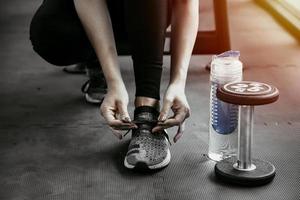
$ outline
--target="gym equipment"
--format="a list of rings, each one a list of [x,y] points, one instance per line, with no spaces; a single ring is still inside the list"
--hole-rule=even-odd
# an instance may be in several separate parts
[[[219,162],[215,166],[215,173],[218,178],[225,181],[241,185],[252,186],[256,186],[265,184],[271,182],[275,176],[275,167],[269,162],[258,159],[252,159],[251,150],[253,126],[253,122],[254,106],[269,104],[275,102],[279,96],[279,92],[276,87],[263,83],[248,81],[243,81],[239,82],[235,82],[226,84],[223,86],[218,88],[216,97],[225,102],[237,105],[239,105],[239,116],[238,139],[238,156],[227,158]]]

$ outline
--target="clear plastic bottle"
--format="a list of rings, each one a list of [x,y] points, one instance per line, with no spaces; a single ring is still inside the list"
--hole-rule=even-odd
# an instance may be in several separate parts
[[[208,157],[213,160],[218,161],[231,156],[235,156],[237,154],[238,120],[238,106],[236,105],[226,103],[217,99],[216,95],[216,91],[218,87],[225,84],[229,82],[238,81],[242,81],[242,74],[243,66],[239,59],[240,52],[236,51],[229,51],[224,53],[217,56],[214,56],[211,65],[211,70],[210,83],[211,88],[210,97],[210,112],[209,135],[209,146]]]

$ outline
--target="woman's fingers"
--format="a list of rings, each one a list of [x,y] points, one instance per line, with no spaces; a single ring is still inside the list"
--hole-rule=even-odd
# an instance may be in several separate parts
[[[117,108],[117,112],[119,115],[121,120],[123,121],[130,122],[131,120],[130,121],[130,116],[129,116],[127,108],[127,104],[123,103],[125,102],[118,101],[116,104]]]
[[[101,114],[105,120],[107,122],[111,122],[115,120],[115,111],[114,113],[113,109],[109,108],[110,107],[104,106],[103,103],[100,109]]]
[[[163,130],[174,126],[178,126],[184,122],[186,118],[188,118],[190,115],[189,109],[185,107],[183,108],[179,108],[176,112],[175,110],[175,115],[171,118],[167,119],[164,121],[159,121],[157,125],[157,126],[152,129],[152,132],[159,132]]]
[[[178,130],[176,134],[173,139],[174,143],[175,143],[180,139],[184,132],[185,128],[185,122],[183,122],[183,123],[179,125]]]
[[[127,130],[133,129],[137,127],[134,123],[132,123],[128,114],[127,109],[122,108],[122,111],[119,107],[119,109],[110,109],[106,107],[102,107],[101,109],[101,113],[104,118],[115,136],[119,139],[122,139],[123,137],[122,131]],[[117,110],[121,110],[121,112],[116,112]]]
[[[126,123],[119,120],[115,120],[109,124],[109,126],[113,133],[118,139],[122,139],[124,135],[124,131],[128,131],[132,129],[135,129],[136,127],[136,125],[132,123]]]
[[[136,128],[136,125],[131,123],[117,122],[119,123],[114,123],[118,125],[110,125],[110,127],[114,128],[116,130],[128,130]]]
[[[172,106],[172,102],[168,100],[164,100],[163,102],[163,106],[161,110],[160,114],[158,118],[158,125],[153,128],[152,131],[154,133],[162,131],[167,125],[163,124],[162,125],[161,127],[160,124],[166,121],[170,110]]]
[[[164,100],[162,109],[161,110],[160,114],[158,118],[158,121],[165,121],[167,119],[168,115],[169,112],[172,106],[172,102],[168,100]]]
[[[136,127],[136,125],[130,121],[129,117],[125,115],[126,116],[119,115],[120,117],[118,120],[117,114],[113,113],[115,112],[110,112],[108,111],[104,117],[106,120],[108,125],[114,129],[117,130],[126,130],[131,129]]]
[[[166,129],[162,126],[156,125],[158,126],[156,126],[152,129],[152,133],[158,133],[162,131],[164,129]]]
[[[176,134],[173,139],[174,143],[175,143],[180,139],[184,132],[185,128],[185,122],[182,123],[178,125],[178,129]],[[157,127],[153,128],[152,132],[157,133],[158,133],[164,130],[165,129],[172,127],[169,125],[158,125],[160,126],[155,126]]]
[[[152,131],[153,133],[160,132],[164,129],[165,129],[175,126],[179,126],[181,122],[181,121],[178,120],[174,118],[170,118],[165,121],[163,122],[158,122],[157,126],[152,129]]]

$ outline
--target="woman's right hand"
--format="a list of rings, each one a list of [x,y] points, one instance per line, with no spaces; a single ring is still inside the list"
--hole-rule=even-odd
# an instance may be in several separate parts
[[[122,140],[122,137],[123,139],[122,130],[129,130],[137,127],[136,126],[133,122],[132,124],[127,108],[128,104],[128,94],[124,84],[117,84],[116,86],[109,88],[107,93],[102,103],[100,109],[102,117],[103,116],[107,123],[110,127],[115,136]]]

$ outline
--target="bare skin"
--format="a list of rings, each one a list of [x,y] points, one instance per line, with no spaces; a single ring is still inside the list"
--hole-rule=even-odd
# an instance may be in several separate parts
[[[135,102],[135,107],[144,106],[149,106],[154,107],[158,109],[159,109],[159,101],[157,99],[146,97],[136,97]]]
[[[102,115],[115,134],[121,140],[123,136],[121,130],[126,130],[138,127],[131,122],[127,109],[129,97],[121,76],[113,32],[109,14],[105,0],[74,0],[75,7],[80,19],[101,63],[102,69],[108,85],[108,91],[100,109]],[[188,67],[198,28],[198,8],[199,0],[172,0],[173,4],[172,29],[172,36],[171,69],[169,85],[164,95],[162,109],[160,113],[158,126],[153,129],[153,132],[159,132],[163,129],[178,125],[178,131],[174,139],[174,143],[180,138],[183,133],[185,119],[190,116],[190,110],[185,93],[185,86]],[[159,101],[148,97],[136,97],[135,102],[135,107],[145,105],[159,108]],[[174,114],[172,117],[168,118],[169,111],[172,110]]]

